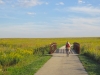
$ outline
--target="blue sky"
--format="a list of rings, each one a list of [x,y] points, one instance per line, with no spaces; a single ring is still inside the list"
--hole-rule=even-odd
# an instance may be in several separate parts
[[[0,38],[35,38],[60,37],[100,37],[100,0],[0,0]]]

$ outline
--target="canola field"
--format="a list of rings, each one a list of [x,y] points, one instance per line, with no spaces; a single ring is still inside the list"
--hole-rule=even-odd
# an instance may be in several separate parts
[[[16,66],[17,68],[20,67],[26,66],[28,64],[36,60],[37,58],[38,56],[38,58],[44,55],[43,54],[43,53],[46,54],[50,53],[49,52],[49,45],[54,42],[58,44],[57,45],[58,48],[66,44],[67,40],[68,41],[72,44],[75,42],[78,42],[80,44],[81,48],[81,54],[83,54],[93,59],[98,62],[100,62],[100,37],[90,37],[86,38],[1,38],[0,41],[0,72],[4,72],[10,69],[9,68],[9,67]],[[35,54],[35,51],[39,51],[37,52]]]

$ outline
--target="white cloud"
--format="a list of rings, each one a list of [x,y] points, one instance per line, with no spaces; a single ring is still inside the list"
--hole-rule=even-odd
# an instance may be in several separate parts
[[[36,15],[36,13],[32,12],[27,12],[28,15]]]
[[[53,21],[44,23],[43,22],[39,23],[35,24],[37,23],[27,23],[19,25],[10,26],[6,27],[7,26],[0,27],[0,37],[25,37],[23,38],[28,37],[75,37],[82,36],[80,37],[87,36],[100,36],[100,25],[99,27],[100,21],[99,22],[100,18],[90,18],[74,17],[68,17],[70,18],[62,17],[58,17],[51,19],[55,21]]]
[[[47,14],[47,12],[42,13],[45,14]]]
[[[19,4],[22,6],[29,7],[39,5],[43,4],[44,3],[38,0],[18,0]]]
[[[78,3],[82,3],[82,0],[78,0]]]
[[[80,4],[85,3],[83,0],[78,0],[79,5]]]
[[[64,5],[64,3],[62,2],[58,2],[60,3],[56,3],[56,5]]]
[[[1,0],[0,0],[0,4],[4,4],[5,3]]]
[[[88,6],[92,6],[92,4],[87,4]]]
[[[48,27],[47,23],[37,23],[39,24],[31,23],[24,23],[22,24],[16,25],[12,25],[0,27],[0,38],[3,37],[1,38],[8,37],[12,38],[15,37],[25,37],[23,38],[30,37],[47,37],[52,35],[50,34],[54,35],[56,34],[52,34],[54,30],[55,31],[57,30],[49,28],[51,27],[51,25],[49,26]],[[47,35],[44,35],[45,34]]]
[[[100,17],[98,18],[87,18],[77,17],[72,19],[73,23],[76,23],[82,25],[80,24],[84,25],[82,24],[86,25],[84,24],[89,25],[95,26],[100,24],[100,20],[99,22]]]
[[[59,33],[63,33],[60,35],[65,34],[63,35],[74,36],[100,36],[99,31],[100,33],[100,25],[99,27],[100,21],[99,22],[100,18],[100,17],[98,18],[88,18],[80,17],[76,17],[62,18],[60,16],[60,18],[54,21],[55,22],[56,22],[59,27],[60,31],[57,32]]]
[[[61,12],[68,12],[66,13],[71,12],[76,13],[87,14],[93,16],[95,16],[100,15],[100,8],[99,7],[87,6],[75,6],[73,7],[68,7],[60,9],[56,8],[55,10]]]
[[[82,13],[91,14],[94,15],[92,14],[96,15],[99,15],[100,13],[100,8],[93,7],[91,6],[92,7],[87,6],[89,7],[83,6],[81,7],[70,7],[69,10],[73,12]]]
[[[96,26],[99,26],[100,22],[99,19],[100,21],[100,17],[96,18],[98,17],[93,18],[95,17],[90,18],[80,17],[70,17],[68,18],[60,18],[62,19],[58,18],[60,19],[53,21],[55,22],[59,22],[57,23],[61,24],[65,25],[63,24],[68,25],[66,24],[70,25],[68,24],[73,24],[73,26],[76,25],[80,26],[83,25],[87,25],[88,26],[89,25],[98,27]]]
[[[47,5],[50,3],[46,2],[44,3]]]

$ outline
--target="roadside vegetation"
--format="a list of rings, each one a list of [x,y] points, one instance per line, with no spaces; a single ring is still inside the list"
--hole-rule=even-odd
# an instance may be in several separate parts
[[[91,58],[84,55],[79,55],[79,59],[80,59],[84,67],[88,73],[88,75],[100,75],[100,63],[97,62],[92,59]]]
[[[1,39],[0,40],[0,74],[3,75],[34,75],[34,74],[43,64],[49,60],[51,56],[46,54],[50,53],[49,52],[49,47],[50,49],[49,45],[54,42],[58,43],[57,44],[57,48],[58,48],[66,44],[67,40],[68,41],[72,44],[75,42],[76,42],[80,43],[81,49],[81,54],[82,54],[90,58],[99,63],[100,63],[100,38],[5,38]]]
[[[100,70],[99,72],[100,68],[100,64],[99,66],[100,62],[100,38],[95,38],[91,39],[91,37],[88,41],[81,44],[81,55],[80,53],[79,57],[84,67],[88,73],[90,75],[100,75]]]

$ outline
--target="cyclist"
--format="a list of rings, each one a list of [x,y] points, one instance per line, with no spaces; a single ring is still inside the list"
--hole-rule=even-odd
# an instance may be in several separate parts
[[[70,48],[71,46],[69,42],[67,41],[65,48],[66,46],[66,51],[68,57],[70,53]]]

